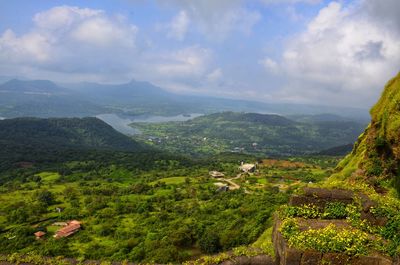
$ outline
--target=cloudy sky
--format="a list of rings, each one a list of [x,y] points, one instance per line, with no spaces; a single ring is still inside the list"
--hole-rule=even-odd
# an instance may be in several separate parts
[[[92,81],[107,83],[121,83],[133,79],[151,82],[174,92],[211,95],[223,97],[253,99],[269,102],[288,102],[343,106],[368,107],[375,102],[386,81],[400,70],[400,0],[356,0],[352,1],[302,0],[96,0],[87,1],[46,0],[15,0],[0,2],[0,76],[19,76],[34,79],[49,79],[61,82]]]

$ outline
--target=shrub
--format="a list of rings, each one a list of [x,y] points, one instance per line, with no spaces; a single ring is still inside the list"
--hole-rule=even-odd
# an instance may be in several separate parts
[[[346,209],[346,205],[340,202],[331,202],[326,205],[324,212],[322,215],[323,218],[328,219],[342,219],[346,217],[347,217],[348,213]]]
[[[296,233],[287,238],[289,246],[301,249],[311,249],[322,252],[330,252],[345,253],[349,255],[364,255],[368,254],[368,249],[372,246],[372,242],[369,238],[367,233],[358,230],[338,229],[335,225],[331,224],[322,229],[314,230],[312,229]]]
[[[218,252],[221,248],[219,240],[219,235],[211,229],[206,230],[199,240],[199,244],[202,251],[209,254]]]

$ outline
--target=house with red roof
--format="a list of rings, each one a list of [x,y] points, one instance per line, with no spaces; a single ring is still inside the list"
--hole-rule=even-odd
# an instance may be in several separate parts
[[[73,220],[67,223],[68,225],[58,230],[54,236],[55,238],[59,238],[68,237],[74,234],[80,230],[81,228],[81,222],[80,222],[76,220]]]

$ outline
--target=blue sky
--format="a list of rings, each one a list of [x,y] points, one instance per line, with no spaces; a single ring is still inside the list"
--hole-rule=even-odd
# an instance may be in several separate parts
[[[43,1],[16,0],[2,1],[0,11],[0,76],[19,76],[34,79],[49,79],[61,82],[93,81],[107,83],[121,83],[134,79],[148,81],[177,93],[201,94],[225,97],[254,99],[269,102],[287,102],[368,107],[375,101],[387,79],[397,73],[400,67],[400,20],[394,10],[400,10],[400,0],[358,0],[350,1],[294,0],[161,0],[69,1],[53,0]]]

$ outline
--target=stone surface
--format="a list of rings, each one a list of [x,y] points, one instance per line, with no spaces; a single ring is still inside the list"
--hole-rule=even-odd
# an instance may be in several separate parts
[[[306,196],[313,197],[326,198],[330,198],[331,196],[331,190],[327,189],[317,188],[313,188],[308,187],[304,188],[304,195]]]
[[[331,198],[335,200],[353,201],[354,195],[354,193],[352,191],[346,190],[335,189],[331,191]]]
[[[269,256],[265,255],[257,255],[259,256],[249,257],[243,256],[234,258],[230,260],[225,261],[219,264],[224,265],[275,265],[275,261]]]
[[[319,264],[321,260],[322,256],[322,253],[315,251],[304,251],[301,261],[301,265],[312,265]]]
[[[302,257],[302,251],[292,248],[286,248],[283,253],[284,253],[283,259],[282,257],[281,259],[281,265],[300,265]]]
[[[347,264],[348,265],[350,262],[350,258],[346,255],[338,253],[324,253],[322,256],[321,262],[322,264],[337,265],[343,265]]]

